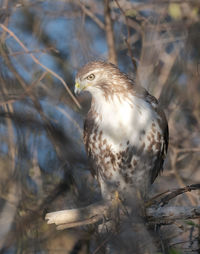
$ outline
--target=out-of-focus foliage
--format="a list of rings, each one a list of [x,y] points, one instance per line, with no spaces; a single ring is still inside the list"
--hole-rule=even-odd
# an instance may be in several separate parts
[[[83,106],[80,111],[59,77],[63,79],[72,91],[74,76],[78,68],[87,62],[96,59],[107,60],[111,47],[107,42],[110,35],[106,31],[104,10],[106,1],[93,0],[45,0],[17,0],[13,1],[1,0],[0,13],[0,156],[0,253],[69,253],[73,248],[87,253],[89,248],[100,253],[104,239],[100,239],[97,246],[88,247],[88,240],[95,238],[94,228],[57,233],[54,227],[50,227],[44,222],[43,217],[47,210],[53,211],[66,208],[79,207],[90,203],[99,198],[98,188],[88,171],[87,160],[82,142],[82,133],[83,117],[89,106],[85,98],[80,98],[80,102]],[[127,73],[159,99],[166,113],[169,124],[170,136],[169,150],[163,174],[159,177],[154,185],[152,193],[158,193],[173,188],[180,187],[200,181],[200,75],[200,0],[186,1],[142,1],[114,0],[109,2],[113,24],[114,42],[112,54],[116,54],[119,68]],[[199,253],[199,221],[193,223],[183,222],[161,228],[160,253]],[[175,205],[195,206],[199,204],[198,193],[190,193],[175,200]]]

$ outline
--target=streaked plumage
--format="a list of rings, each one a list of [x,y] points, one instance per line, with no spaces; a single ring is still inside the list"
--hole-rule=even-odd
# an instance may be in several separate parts
[[[91,108],[85,120],[84,131],[84,141],[93,174],[98,178],[101,188],[102,195],[106,199],[112,198],[117,189],[122,199],[131,198],[135,193],[136,189],[140,191],[144,198],[148,191],[150,185],[155,179],[162,168],[168,145],[168,125],[164,113],[160,108],[156,99],[152,96],[143,88],[139,86],[125,74],[121,72],[117,67],[109,63],[103,62],[91,62],[81,68],[76,77],[76,83],[75,92],[86,91],[90,92],[92,96]]]

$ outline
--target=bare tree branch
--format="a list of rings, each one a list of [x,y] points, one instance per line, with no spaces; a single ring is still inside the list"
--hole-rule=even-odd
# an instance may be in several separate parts
[[[169,201],[181,194],[191,192],[191,191],[200,189],[200,184],[194,184],[192,185],[186,186],[182,188],[174,189],[176,190],[166,191],[171,193],[168,193],[162,198],[158,201],[156,201],[156,198],[159,198],[159,196],[156,196],[154,200],[154,198],[149,201],[149,204],[152,205],[157,206],[155,207],[163,206],[169,203]],[[164,194],[167,192],[162,193]],[[162,196],[161,194],[160,198]]]
[[[15,102],[23,99],[28,95],[29,95],[34,88],[36,86],[37,86],[38,83],[46,76],[47,72],[43,72],[39,78],[37,80],[33,81],[33,82],[29,87],[28,85],[26,89],[25,87],[25,91],[16,98],[12,98],[4,101],[0,101],[0,106],[2,105],[15,103]]]
[[[97,203],[96,203],[83,208],[75,209],[65,210],[49,213],[47,213],[45,219],[48,220],[47,224],[51,224],[55,223],[58,226],[64,225],[64,228],[68,228],[73,227],[85,225],[89,224],[94,223],[102,219],[107,214],[111,204],[107,202],[102,201]]]
[[[157,208],[148,208],[147,211],[146,215],[147,215],[148,222],[153,222],[157,224],[161,224],[161,223],[165,224],[169,224],[176,220],[180,220],[193,219],[200,218],[200,206],[194,207],[193,206],[189,207],[175,206],[172,206],[168,207],[162,207],[155,209]]]
[[[115,46],[114,34],[112,20],[111,16],[111,12],[109,2],[109,0],[104,0],[104,6],[105,24],[105,28],[107,41],[108,47],[108,56],[109,62],[113,63],[113,64],[117,65],[117,56]]]
[[[56,224],[58,230],[88,225],[103,220],[103,216],[108,216],[111,204],[106,203],[102,202],[103,203],[96,203],[91,205],[84,208],[77,209],[65,210],[49,213],[48,212],[45,218],[48,224]],[[176,220],[180,220],[193,219],[200,218],[200,206],[194,207],[169,206],[171,207],[161,207],[157,208],[153,207],[151,208],[147,208],[146,213],[146,218],[148,223],[161,224],[170,224]]]
[[[124,11],[121,7],[118,1],[119,0],[115,0],[116,3],[123,15],[124,16],[127,29],[127,39],[125,41],[127,46],[128,52],[130,56],[135,72],[137,71],[137,64],[132,52],[130,40],[131,38],[130,28],[128,22],[128,17],[127,17],[125,12]]]
[[[12,37],[16,40],[19,45],[23,48],[25,52],[29,54],[30,57],[32,58],[35,63],[39,65],[48,72],[50,73],[59,80],[61,81],[61,82],[64,86],[72,99],[78,108],[80,109],[81,107],[79,103],[72,93],[68,87],[66,83],[63,79],[62,77],[61,77],[53,71],[51,70],[47,67],[41,63],[40,62],[31,52],[30,55],[29,52],[30,52],[27,48],[22,42],[12,31],[2,24],[0,24],[0,27],[5,31]]]
[[[93,12],[86,7],[80,0],[78,0],[78,2],[81,7],[82,11],[94,21],[103,31],[105,28],[105,26],[103,22],[101,22],[101,20],[96,17]]]
[[[83,208],[74,209],[58,211],[57,212],[47,213],[45,218],[48,224],[56,224],[58,230],[91,224],[99,221],[103,219],[104,217],[110,219],[110,212],[113,208],[113,202],[100,201],[102,202],[95,203]],[[154,206],[146,208],[146,218],[149,223],[161,224],[159,223],[169,224],[176,220],[180,220],[200,218],[200,206],[194,206],[188,207],[178,206],[162,207],[166,204],[173,198],[179,195],[189,191],[200,189],[200,184],[194,184],[196,185],[187,186],[184,188],[177,189],[166,195],[159,203],[161,206]]]

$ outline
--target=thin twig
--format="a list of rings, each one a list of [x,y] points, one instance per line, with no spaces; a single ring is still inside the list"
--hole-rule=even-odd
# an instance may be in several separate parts
[[[169,201],[177,196],[182,194],[185,193],[190,192],[194,190],[199,190],[200,188],[200,184],[192,184],[194,185],[189,185],[182,188],[176,189],[172,191],[160,200],[156,205],[157,207],[159,205],[163,206],[167,204],[168,204]]]
[[[186,187],[184,187],[185,185],[182,178],[177,170],[176,166],[178,154],[177,150],[174,147],[173,151],[172,160],[172,170],[175,176],[180,187],[184,189]],[[186,194],[189,200],[192,205],[196,205],[196,203],[193,196],[189,193],[188,192],[187,190],[186,193]]]
[[[101,248],[106,245],[106,244],[109,240],[113,234],[111,234],[100,244],[92,254],[94,254],[98,253]]]
[[[78,2],[81,7],[82,11],[94,21],[102,30],[105,30],[105,26],[103,22],[94,15],[94,14],[90,9],[86,8],[86,6],[79,0],[78,1]]]
[[[62,77],[61,77],[53,71],[41,63],[40,62],[32,53],[29,54],[29,52],[30,52],[27,48],[22,42],[12,31],[2,24],[0,24],[0,27],[5,31],[12,37],[13,37],[18,44],[23,48],[26,53],[28,53],[31,58],[32,58],[35,63],[39,65],[48,72],[50,73],[59,80],[60,80],[76,105],[80,109],[81,107],[79,103],[70,90],[66,83],[63,79]]]
[[[118,1],[119,0],[115,0],[116,3],[118,7],[124,16],[127,30],[127,39],[125,40],[127,47],[132,63],[134,67],[135,73],[137,70],[137,64],[135,59],[133,55],[132,48],[131,50],[130,37],[131,37],[130,28],[128,22],[128,18],[122,7],[120,5]]]
[[[190,148],[177,148],[177,151],[183,153],[198,152],[200,152],[200,147],[192,147]]]
[[[57,51],[54,47],[48,47],[50,48],[43,49],[39,49],[31,50],[27,52],[22,51],[18,51],[10,53],[9,52],[9,56],[13,56],[14,57],[20,55],[28,54],[39,53],[47,53],[48,51],[52,51],[58,53],[58,49]]]
[[[37,84],[46,76],[47,72],[43,72],[41,76],[29,86],[28,86],[22,94],[15,99],[9,99],[5,101],[1,102],[0,101],[0,106],[7,104],[12,104],[16,102],[16,101],[23,100],[26,96],[30,94],[30,93]]]

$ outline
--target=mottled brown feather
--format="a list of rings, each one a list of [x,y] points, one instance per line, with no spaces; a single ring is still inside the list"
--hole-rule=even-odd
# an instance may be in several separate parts
[[[104,62],[91,62],[86,65],[78,72],[77,77],[80,81],[89,73],[94,70],[98,70],[106,73],[107,76],[95,85],[95,87],[101,90],[106,101],[112,103],[113,96],[118,96],[119,102],[125,100],[129,100],[129,96],[130,94],[146,101],[150,106],[158,115],[158,125],[162,131],[162,135],[156,128],[155,124],[153,123],[151,128],[151,132],[147,137],[149,143],[148,148],[142,140],[139,147],[131,146],[129,141],[127,141],[125,150],[124,148],[118,153],[114,153],[110,145],[102,134],[103,134],[95,120],[98,118],[102,119],[103,116],[98,114],[95,110],[94,100],[92,101],[91,108],[85,120],[84,129],[84,141],[89,160],[91,166],[92,174],[103,179],[103,181],[108,182],[112,179],[114,171],[118,170],[127,186],[133,186],[135,181],[133,177],[137,168],[140,167],[141,162],[145,164],[145,160],[151,161],[155,158],[156,159],[150,171],[150,177],[149,182],[153,183],[159,173],[163,168],[164,159],[165,159],[168,147],[168,124],[164,113],[161,109],[156,98],[151,95],[143,88],[135,84],[134,80],[130,79],[127,75],[119,71],[117,67],[112,64]],[[120,181],[115,181],[115,188],[120,188]],[[141,137],[146,134],[145,129],[140,132]],[[133,159],[133,155],[141,159],[139,160]],[[108,170],[112,164],[112,171],[108,171]],[[153,147],[157,153],[153,153]],[[132,106],[130,100],[130,106]]]

